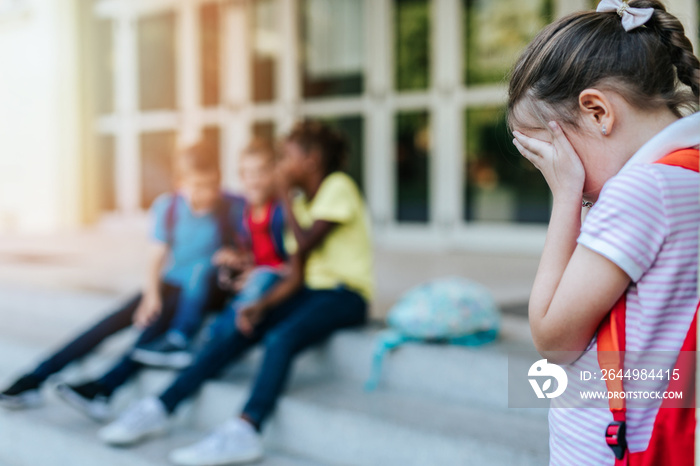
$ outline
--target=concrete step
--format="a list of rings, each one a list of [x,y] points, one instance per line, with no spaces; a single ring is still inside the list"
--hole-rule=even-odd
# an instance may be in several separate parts
[[[507,407],[508,360],[529,357],[534,348],[526,318],[504,315],[502,333],[498,341],[479,347],[466,347],[434,343],[408,343],[385,356],[381,374],[380,387],[457,402],[476,403],[503,408]],[[381,329],[373,328],[339,332],[327,343],[325,349],[325,359],[328,369],[334,376],[362,382],[366,381],[370,374],[372,357],[375,350],[377,337]]]
[[[322,463],[361,466],[388,465],[422,466],[515,465],[540,465],[548,462],[548,431],[546,418],[529,416],[522,412],[485,406],[451,403],[385,389],[367,393],[361,387],[346,380],[301,378],[297,377],[281,399],[265,433],[265,442],[270,448],[301,455]],[[224,421],[239,411],[248,393],[249,380],[207,382],[197,397],[181,407],[176,423],[206,430]],[[171,375],[163,371],[145,371],[138,379],[139,391],[144,395],[166,384]]]
[[[23,411],[0,411],[0,466],[37,466],[41,465],[62,466],[162,466],[170,464],[167,460],[168,452],[175,448],[200,440],[204,432],[178,426],[174,428],[169,436],[126,449],[110,448],[101,443],[96,436],[97,424],[87,420],[68,407],[62,404],[49,395],[43,408]],[[258,465],[263,466],[320,466],[324,464],[302,458],[302,456],[268,450],[264,459]]]
[[[439,344],[409,343],[386,355],[380,379],[380,386],[387,389],[459,403],[477,404],[499,408],[507,407],[508,367],[509,359],[530,358],[533,347],[526,318],[514,316],[504,316],[502,334],[498,341],[479,347],[464,347]],[[295,376],[329,378],[349,381],[361,385],[369,379],[377,338],[382,329],[376,326],[342,331],[323,344],[302,354],[295,364]],[[101,346],[97,357],[91,357],[66,372],[68,379],[80,379],[101,374],[133,341],[136,334],[131,330],[109,340]],[[264,349],[258,348],[230,368],[226,375],[248,377],[256,370]],[[22,364],[17,370],[26,369],[51,350],[39,351],[35,349],[40,344],[30,338],[26,357],[17,356],[10,359]],[[535,410],[535,415],[541,415],[543,410]],[[5,337],[5,341],[12,341],[11,337]]]
[[[478,348],[469,348],[437,344],[424,344],[410,343],[387,355],[383,367],[380,384],[384,387],[461,403],[481,403],[496,407],[507,407],[507,361],[533,349],[528,323],[523,316],[503,315],[502,334],[498,341]],[[14,359],[21,361],[26,369],[41,354],[46,354],[108,311],[120,299],[99,294],[47,291],[30,293],[25,289],[12,290],[0,288],[8,313],[3,312],[4,324],[0,332],[0,339],[46,349],[33,352],[31,357]],[[377,334],[382,329],[376,324],[366,328],[340,332],[323,345],[302,355],[296,365],[297,372],[328,376],[359,382],[368,380]],[[78,372],[97,375],[134,340],[136,333],[132,330],[111,339],[100,347],[101,357],[89,359]],[[262,352],[258,349],[231,370],[235,373],[249,374],[256,366]]]
[[[474,350],[433,345],[410,345],[391,356],[383,383],[376,392],[367,393],[363,389],[365,363],[353,364],[372,343],[371,330],[343,332],[325,346],[301,356],[289,386],[264,434],[268,449],[330,465],[469,465],[473,464],[514,465],[546,464],[548,431],[545,410],[520,411],[503,407],[504,400],[479,401],[466,397],[460,401],[455,395],[460,389],[437,391],[442,385],[466,382],[470,379],[454,369],[456,364],[475,363],[504,351],[495,345]],[[0,432],[17,429],[2,451],[11,451],[19,445],[31,445],[32,431],[56,440],[45,450],[61,452],[62,436],[76,437],[86,458],[106,458],[97,464],[159,464],[170,448],[187,443],[200,432],[211,428],[238,412],[245,400],[258,354],[253,353],[243,364],[235,365],[222,380],[206,382],[198,397],[182,406],[174,420],[175,438],[127,451],[139,461],[119,450],[104,449],[94,438],[94,426],[50,399],[49,408],[25,413],[2,413]],[[149,370],[143,372],[133,384],[118,392],[114,406],[118,411],[135,399],[160,392],[176,375],[170,371]],[[4,380],[26,365],[27,358],[38,353],[34,348],[4,343],[0,348],[0,370]],[[73,369],[63,376],[76,379],[88,372],[96,373],[94,365],[105,366],[105,354]],[[431,363],[436,366],[432,373],[420,375],[410,368],[412,364],[429,371]],[[485,379],[498,380],[500,376],[490,369]],[[22,448],[22,454],[32,458],[39,453]],[[425,382],[434,376],[444,377],[440,381]],[[413,390],[409,387],[411,380],[419,387]],[[23,464],[48,464],[31,460]],[[119,351],[115,346],[105,353]],[[345,352],[353,357],[340,358]],[[489,389],[483,379],[480,384]]]

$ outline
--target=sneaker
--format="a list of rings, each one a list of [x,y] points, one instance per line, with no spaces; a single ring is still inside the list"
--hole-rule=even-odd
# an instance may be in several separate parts
[[[113,422],[98,431],[98,437],[104,442],[111,445],[120,446],[127,446],[144,440],[150,437],[154,437],[163,435],[167,432],[168,422],[168,414],[162,402],[157,398],[152,397],[139,401],[127,410],[118,418]]]
[[[55,388],[56,392],[60,399],[67,403],[68,405],[77,410],[91,419],[97,422],[103,423],[111,419],[112,413],[109,403],[109,398],[102,391],[102,387],[95,382],[90,382],[80,385],[71,385],[64,383],[58,384]]]
[[[15,383],[0,394],[0,406],[9,409],[17,410],[31,408],[41,405],[42,399],[40,392],[40,388],[41,382],[34,375],[25,375],[16,381]]]
[[[180,466],[213,466],[246,463],[258,460],[263,457],[262,437],[250,423],[240,418],[234,418],[215,430],[201,441],[190,446],[175,450],[169,455],[170,462]]]
[[[148,344],[135,348],[131,355],[131,359],[142,364],[157,367],[163,367],[175,369],[183,369],[187,367],[192,363],[193,357],[192,353],[188,349],[188,344],[187,339],[178,333],[169,332],[168,334]]]

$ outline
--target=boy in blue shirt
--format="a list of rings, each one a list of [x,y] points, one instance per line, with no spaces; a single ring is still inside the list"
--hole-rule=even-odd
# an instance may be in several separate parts
[[[218,162],[202,145],[190,147],[178,155],[176,164],[178,193],[162,196],[155,202],[151,212],[155,225],[153,235],[154,243],[149,261],[149,270],[144,290],[47,359],[0,394],[0,405],[9,408],[20,409],[37,405],[41,402],[40,387],[49,376],[60,371],[68,364],[86,355],[108,337],[132,325],[143,330],[136,345],[136,350],[158,350],[164,358],[160,361],[181,367],[189,362],[184,351],[190,338],[200,325],[202,314],[206,309],[219,309],[223,304],[226,294],[216,285],[216,274],[211,258],[217,251],[233,244],[235,223],[243,206],[242,198],[228,196],[221,191]],[[99,379],[78,385],[59,384],[57,393],[69,404],[96,420],[106,420],[110,415],[108,401],[114,390],[128,380],[142,365],[133,358],[135,352],[129,351],[116,365]]]

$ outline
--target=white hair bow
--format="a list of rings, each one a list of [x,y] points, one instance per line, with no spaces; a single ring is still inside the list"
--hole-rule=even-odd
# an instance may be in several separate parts
[[[621,17],[624,30],[629,31],[645,24],[650,19],[654,12],[654,8],[638,8],[630,7],[627,1],[615,0],[602,0],[599,4],[596,10],[598,12],[608,12],[615,11]]]

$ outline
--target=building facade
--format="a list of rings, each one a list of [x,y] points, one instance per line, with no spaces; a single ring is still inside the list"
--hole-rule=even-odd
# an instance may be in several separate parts
[[[253,134],[272,139],[282,135],[299,118],[320,118],[338,127],[348,136],[352,147],[348,170],[362,188],[372,213],[376,242],[390,246],[432,248],[467,248],[516,252],[537,251],[542,247],[551,200],[543,178],[511,146],[504,120],[507,72],[518,54],[539,29],[554,19],[573,11],[594,7],[597,2],[584,0],[70,0],[80,19],[83,61],[84,155],[80,162],[83,173],[81,221],[140,219],[156,195],[171,188],[171,159],[175,148],[203,138],[217,147],[226,186],[237,187],[236,155]],[[671,10],[684,20],[689,34],[698,45],[698,0],[667,1]]]

